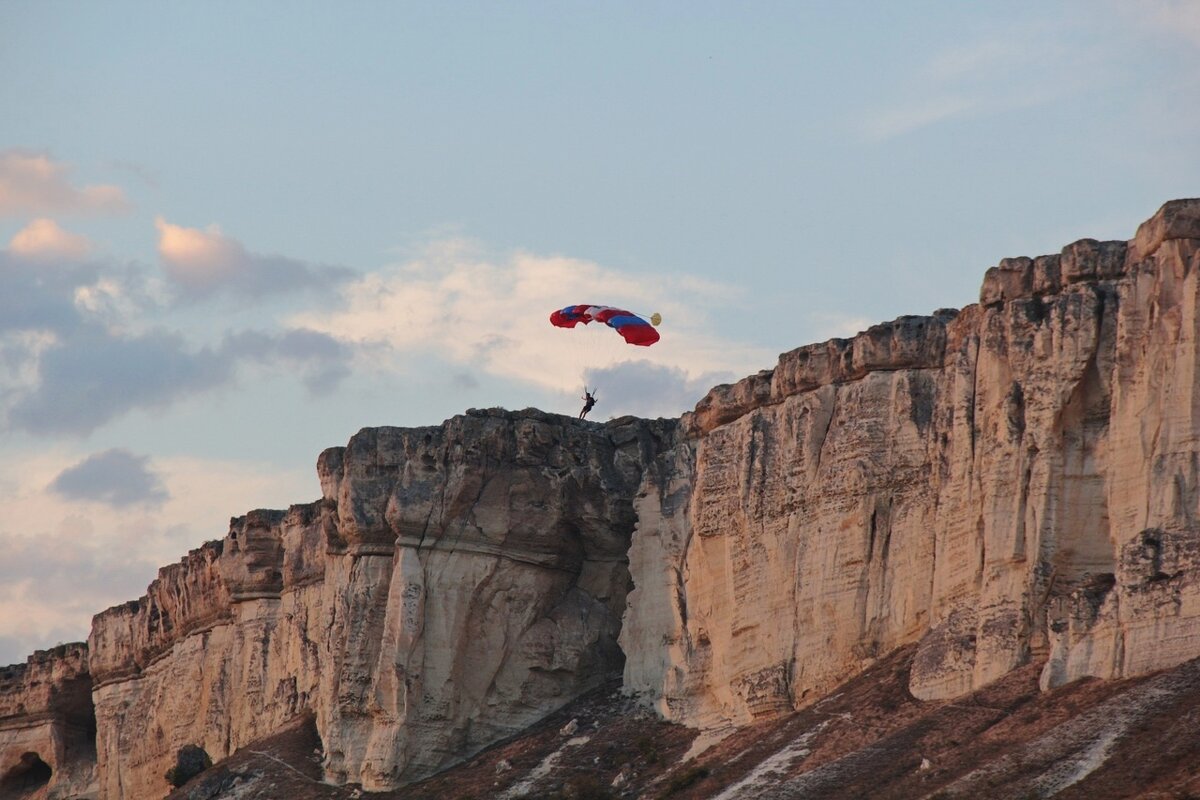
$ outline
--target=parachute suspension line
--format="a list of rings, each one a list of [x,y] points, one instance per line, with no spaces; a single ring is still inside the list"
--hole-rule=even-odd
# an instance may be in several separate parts
[[[624,348],[630,345],[648,347],[659,341],[660,335],[656,328],[663,319],[657,311],[649,316],[649,322],[644,314],[637,314],[620,308],[578,303],[550,313],[549,320],[552,325],[561,328],[573,329],[573,335],[587,351],[585,356],[580,375],[583,383],[590,385],[589,372],[617,364],[627,352]],[[612,337],[612,331],[618,333],[620,338]],[[590,387],[594,394],[597,387]],[[605,330],[604,325],[613,330]]]
[[[644,319],[649,322],[652,326],[657,327],[661,324],[663,318],[660,312],[647,313],[639,311],[634,311],[633,314]]]

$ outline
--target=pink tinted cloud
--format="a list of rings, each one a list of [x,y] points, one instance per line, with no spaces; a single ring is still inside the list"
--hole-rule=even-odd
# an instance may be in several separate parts
[[[122,189],[112,185],[74,186],[69,179],[69,166],[53,160],[48,155],[17,149],[0,151],[0,216],[17,216],[35,214],[70,213],[118,213],[127,210],[130,205]]]
[[[252,252],[237,240],[224,234],[215,223],[203,229],[173,224],[158,216],[155,223],[159,234],[158,253],[166,274],[180,291],[181,298],[194,300],[226,292],[253,298],[296,290],[326,288],[347,279],[351,272],[342,268],[310,263],[286,257]]]
[[[175,225],[158,216],[155,222],[159,235],[158,253],[170,278],[190,289],[205,291],[231,279],[249,260],[247,252],[239,242],[223,235],[217,225],[210,225],[204,230]]]
[[[48,260],[78,260],[87,256],[92,248],[86,237],[68,232],[62,228],[53,220],[46,218],[39,218],[34,220],[14,235],[9,245],[9,252],[23,259],[43,261]]]

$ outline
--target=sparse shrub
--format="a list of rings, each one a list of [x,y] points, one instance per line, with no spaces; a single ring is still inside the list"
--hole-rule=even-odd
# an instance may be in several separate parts
[[[636,741],[635,746],[638,754],[650,764],[655,764],[659,761],[658,742],[652,737],[647,735],[643,735]]]
[[[174,787],[179,787],[185,785],[189,780],[212,766],[211,758],[204,749],[196,745],[189,744],[182,747],[178,752],[175,766],[167,770],[164,777]]]
[[[704,767],[694,767],[686,771],[675,776],[668,784],[661,797],[665,798],[682,791],[709,777],[710,771]]]

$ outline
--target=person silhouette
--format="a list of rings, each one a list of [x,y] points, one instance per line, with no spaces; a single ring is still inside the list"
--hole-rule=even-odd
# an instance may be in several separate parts
[[[579,415],[578,419],[584,419],[589,411],[593,408],[596,402],[595,394],[588,391],[587,387],[585,385],[585,394],[582,399],[584,400],[584,405]]]

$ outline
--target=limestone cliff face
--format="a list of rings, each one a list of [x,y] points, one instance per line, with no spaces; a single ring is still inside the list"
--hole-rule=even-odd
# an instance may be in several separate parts
[[[34,653],[25,663],[0,669],[0,797],[53,798],[96,798],[95,718],[92,707],[87,648],[81,644],[72,644]]]
[[[1037,655],[1049,655],[1043,680],[1047,687],[1088,674],[1110,679],[1170,666],[1200,654],[1200,476],[1197,326],[1200,319],[1200,200],[1170,202],[1128,242],[1077,241],[1056,255],[1004,260],[986,275],[979,305],[876,326],[851,340],[837,340],[784,353],[775,369],[712,391],[683,422],[685,436],[659,460],[669,469],[647,471],[630,558],[634,583],[621,636],[628,688],[643,694],[667,717],[703,727],[741,724],[782,709],[798,707],[901,644],[920,642],[910,690],[922,698],[951,697],[985,684]]]
[[[896,648],[916,645],[909,689],[922,699],[955,697],[1037,659],[1045,688],[1088,675],[1111,678],[1144,674],[1200,655],[1200,200],[1168,202],[1128,243],[1081,240],[1050,256],[1006,259],[986,274],[979,304],[885,323],[860,334],[786,352],[774,369],[714,390],[683,420],[616,420],[603,425],[538,412],[474,411],[429,428],[369,428],[318,458],[322,499],[282,511],[257,510],[232,520],[228,534],[162,570],[143,598],[97,615],[89,641],[0,672],[0,789],[39,781],[34,797],[160,798],[177,749],[195,743],[217,759],[310,714],[324,743],[326,779],[384,790],[429,775],[529,725],[623,669],[625,686],[672,720],[717,731],[806,705]]]
[[[145,598],[96,616],[91,639],[102,797],[156,797],[166,790],[164,775],[180,745],[194,742],[218,759],[304,713],[314,713],[325,748],[328,779],[382,789],[422,777],[514,732],[620,671],[623,659],[616,640],[630,582],[626,555],[635,521],[632,502],[643,469],[675,427],[675,422],[618,421],[603,426],[535,412],[473,412],[432,428],[365,428],[346,447],[327,450],[318,461],[324,499],[283,512],[259,510],[233,520],[227,537],[191,553],[182,563],[163,569]]]
[[[345,450],[326,451],[320,462],[322,486],[337,508],[340,540],[327,561],[324,595],[327,608],[326,657],[317,708],[332,777],[376,789],[423,776],[525,726],[622,668],[616,639],[630,581],[626,556],[635,521],[631,498],[641,480],[641,465],[649,461],[675,423],[626,420],[599,426],[535,412],[487,412],[456,418],[439,427],[416,429],[379,428],[362,431]]]
[[[108,610],[94,618],[90,639],[101,793],[106,798],[162,797],[168,787],[164,775],[182,744],[198,744],[216,759],[269,733],[309,708],[316,693],[321,633],[322,532],[332,513],[325,503],[293,507],[287,512],[255,511],[233,520],[226,538],[191,552],[181,563],[162,569],[143,599]]]

